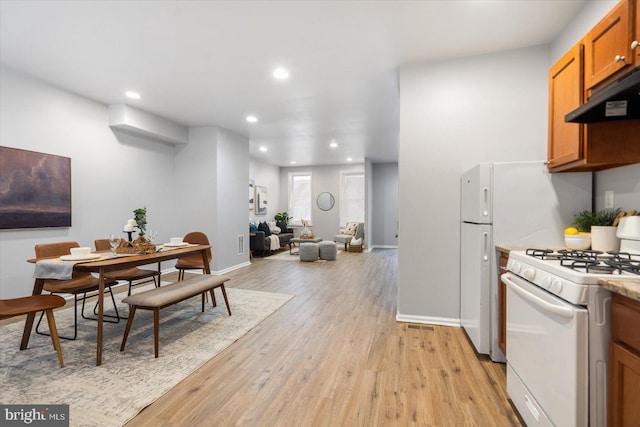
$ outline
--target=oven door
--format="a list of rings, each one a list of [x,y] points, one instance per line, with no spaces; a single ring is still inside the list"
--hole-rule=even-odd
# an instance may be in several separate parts
[[[507,357],[507,392],[528,426],[550,425],[561,426],[585,426],[588,422],[588,313],[585,308],[573,305],[511,273],[505,273],[501,280],[507,285],[507,343],[509,351]]]

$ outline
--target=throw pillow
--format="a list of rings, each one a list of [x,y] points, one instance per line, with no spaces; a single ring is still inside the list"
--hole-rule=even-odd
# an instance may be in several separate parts
[[[362,240],[363,239],[359,238],[358,239],[352,238],[350,244],[350,245],[354,246],[358,246],[362,244]]]
[[[271,233],[269,227],[265,222],[261,222],[258,227],[258,230],[264,232],[266,238],[267,237],[271,235]]]
[[[277,221],[279,222],[276,222],[276,226],[280,228],[281,230],[281,232],[286,233],[287,231],[287,224],[281,221]]]
[[[258,227],[254,224],[252,224],[254,223],[250,224],[250,232],[254,232],[258,231]]]
[[[280,234],[281,230],[280,227],[273,225],[274,226],[270,225],[269,226],[271,233],[276,235]]]
[[[345,234],[351,235],[355,236],[357,229],[358,223],[356,222],[349,222],[346,227],[345,230]]]

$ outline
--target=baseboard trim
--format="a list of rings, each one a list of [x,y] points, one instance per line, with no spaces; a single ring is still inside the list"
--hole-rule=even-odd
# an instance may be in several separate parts
[[[461,325],[460,319],[451,318],[433,317],[425,316],[405,315],[398,313],[396,316],[396,321],[401,322],[410,323],[431,324],[445,326],[449,326],[460,327]]]
[[[251,261],[246,261],[246,262],[229,267],[221,270],[212,272],[212,274],[223,274],[231,272],[251,265]]]
[[[376,249],[398,249],[398,246],[396,245],[372,245],[371,250]]]

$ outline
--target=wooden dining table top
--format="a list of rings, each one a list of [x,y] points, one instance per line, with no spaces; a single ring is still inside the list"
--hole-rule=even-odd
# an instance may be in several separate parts
[[[142,265],[156,263],[178,258],[182,255],[188,255],[208,249],[212,246],[206,245],[197,244],[183,247],[165,247],[160,251],[150,253],[136,254],[117,254],[114,258],[109,251],[93,252],[97,254],[103,253],[107,257],[93,260],[84,260],[74,261],[74,270],[79,271],[98,272],[102,269],[107,272],[114,270],[119,270]],[[36,258],[28,259],[27,262],[32,263],[47,259],[59,259],[57,255],[56,257]]]

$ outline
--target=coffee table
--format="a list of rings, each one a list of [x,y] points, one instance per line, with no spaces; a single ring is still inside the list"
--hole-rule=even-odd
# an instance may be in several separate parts
[[[290,241],[290,255],[298,255],[299,251],[295,253],[292,252],[292,244],[295,243],[300,243],[298,244],[305,243],[317,243],[322,241],[324,239],[320,238],[291,238]]]

